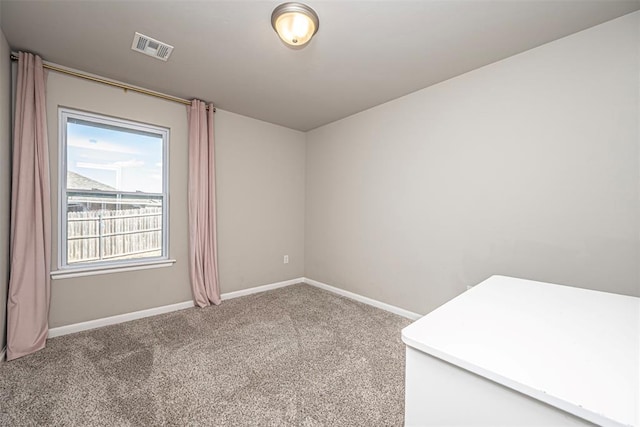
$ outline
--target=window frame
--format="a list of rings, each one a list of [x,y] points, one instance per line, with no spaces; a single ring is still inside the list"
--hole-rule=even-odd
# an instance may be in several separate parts
[[[89,272],[93,271],[102,272],[128,270],[137,266],[164,266],[163,262],[172,261],[169,257],[169,240],[170,236],[169,223],[169,156],[170,128],[120,118],[64,107],[58,107],[59,140],[58,179],[58,253],[57,266],[59,272]],[[128,195],[156,197],[162,199],[162,247],[160,256],[141,257],[128,260],[106,260],[83,262],[68,264],[68,229],[67,212],[68,206],[67,171],[67,124],[69,118],[77,119],[100,124],[161,135],[162,139],[162,193],[153,193],[122,191],[90,190],[77,190],[87,193],[92,193],[98,195]]]

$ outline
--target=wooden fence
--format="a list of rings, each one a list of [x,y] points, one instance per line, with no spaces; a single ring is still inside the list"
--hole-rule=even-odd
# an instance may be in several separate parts
[[[161,207],[148,207],[137,209],[115,210],[104,210],[81,212],[69,212],[67,219],[67,264],[90,261],[127,259],[143,257],[160,256],[162,252],[162,228],[163,224]]]

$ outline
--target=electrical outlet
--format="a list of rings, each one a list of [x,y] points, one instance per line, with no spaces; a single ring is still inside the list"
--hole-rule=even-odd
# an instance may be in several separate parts
[[[288,255],[284,255],[284,259],[283,263],[286,264],[290,263],[289,262],[289,257]]]

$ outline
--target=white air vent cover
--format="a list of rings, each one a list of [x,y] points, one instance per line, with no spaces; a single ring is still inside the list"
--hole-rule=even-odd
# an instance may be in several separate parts
[[[137,32],[136,31],[134,38],[132,45],[132,50],[137,51],[142,53],[164,61],[167,61],[174,47]]]

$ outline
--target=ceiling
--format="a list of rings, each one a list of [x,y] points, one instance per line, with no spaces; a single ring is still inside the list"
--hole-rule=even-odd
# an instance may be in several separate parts
[[[277,37],[270,24],[271,11],[282,1],[50,1],[21,1],[1,0],[0,12],[2,29],[12,49],[31,51],[52,62],[187,99],[196,97],[212,102],[222,109],[291,128],[306,131],[545,43],[640,9],[640,0],[522,0],[336,1],[308,0],[307,4],[315,9],[320,19],[319,31],[307,47],[300,50],[288,49]],[[175,46],[167,63],[132,51],[130,47],[136,31]]]

